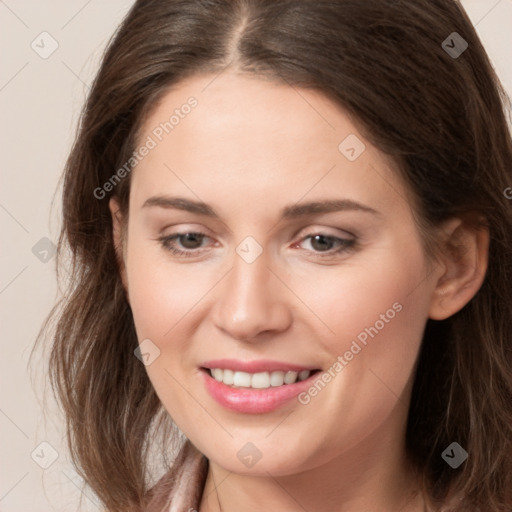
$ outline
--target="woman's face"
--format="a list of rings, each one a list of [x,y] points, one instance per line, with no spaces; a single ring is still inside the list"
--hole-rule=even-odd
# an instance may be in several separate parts
[[[141,160],[133,169],[127,235],[124,247],[124,279],[147,372],[156,391],[169,414],[194,445],[215,463],[235,473],[287,475],[314,468],[351,452],[403,438],[413,371],[438,274],[429,270],[406,191],[390,161],[363,137],[346,113],[320,93],[227,73],[189,78],[167,94],[145,122],[139,141]]]

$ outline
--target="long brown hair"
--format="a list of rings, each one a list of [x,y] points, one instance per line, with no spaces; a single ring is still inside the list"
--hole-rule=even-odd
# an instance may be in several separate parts
[[[352,115],[369,141],[393,159],[416,200],[417,215],[426,239],[439,222],[472,211],[484,216],[491,236],[488,271],[480,291],[462,310],[445,321],[428,321],[416,373],[406,437],[408,456],[423,477],[424,491],[435,508],[453,491],[463,497],[449,511],[512,511],[512,202],[503,191],[512,186],[512,144],[505,114],[510,105],[471,22],[458,2],[447,0],[137,0],[109,44],[85,105],[76,139],[65,168],[63,196],[63,225],[59,241],[58,263],[61,270],[71,261],[65,279],[67,291],[49,318],[55,321],[49,369],[51,381],[66,415],[69,448],[76,467],[110,512],[143,510],[148,495],[151,455],[158,441],[179,446],[182,440],[155,394],[143,365],[134,355],[137,342],[132,315],[120,277],[113,240],[108,198],[115,194],[125,215],[128,209],[130,171],[113,187],[103,187],[134,153],[142,121],[170,87],[194,73],[219,73],[231,65],[242,73],[321,91]],[[440,454],[455,440],[470,454],[456,471],[443,460]],[[464,50],[463,39],[469,46],[458,56],[446,47]]]

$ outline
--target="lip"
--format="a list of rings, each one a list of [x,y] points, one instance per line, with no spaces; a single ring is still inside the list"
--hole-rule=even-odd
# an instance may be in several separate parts
[[[287,384],[280,386],[263,389],[241,388],[234,388],[216,380],[215,380],[204,366],[201,371],[205,386],[211,397],[222,406],[233,411],[246,414],[259,414],[272,412],[285,404],[310,387],[314,379],[317,378],[320,371],[314,373],[304,380],[291,384]],[[230,366],[225,367],[236,370],[237,369]],[[222,366],[214,366],[214,368],[222,368]],[[282,365],[279,369],[284,369]]]
[[[200,366],[204,368],[212,369],[216,368],[223,369],[230,369],[236,371],[243,371],[249,373],[269,372],[282,370],[285,371],[295,371],[299,372],[303,370],[314,370],[319,368],[317,367],[296,365],[285,362],[266,360],[245,361],[230,359],[220,359],[203,362]]]

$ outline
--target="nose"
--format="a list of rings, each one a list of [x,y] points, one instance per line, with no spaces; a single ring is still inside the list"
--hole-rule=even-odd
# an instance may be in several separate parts
[[[290,298],[290,294],[285,286],[269,267],[265,252],[250,264],[235,254],[233,267],[219,285],[215,299],[213,317],[215,325],[223,332],[236,340],[245,341],[259,341],[263,333],[275,335],[288,329],[292,320],[291,308],[287,302]]]

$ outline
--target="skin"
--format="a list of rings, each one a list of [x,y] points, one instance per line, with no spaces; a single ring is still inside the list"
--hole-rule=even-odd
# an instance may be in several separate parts
[[[149,338],[161,353],[146,369],[159,398],[178,426],[211,463],[199,512],[244,510],[259,511],[423,511],[424,507],[415,476],[405,458],[404,435],[416,360],[427,318],[446,319],[464,306],[481,286],[487,263],[488,234],[472,230],[459,218],[440,226],[438,235],[448,242],[455,238],[465,249],[458,254],[445,250],[436,262],[428,261],[412,213],[412,203],[390,160],[365,139],[347,113],[320,93],[241,75],[229,69],[217,77],[197,75],[172,88],[144,121],[140,142],[193,95],[199,104],[134,168],[128,218],[121,218],[115,197],[110,203],[122,274],[139,341]],[[220,358],[278,360],[327,370],[365,328],[370,327],[397,302],[403,307],[307,406],[294,399],[269,414],[243,414],[223,408],[206,391],[199,368],[203,361]],[[279,211],[290,204],[346,198],[376,210],[378,214],[349,210],[279,220]],[[161,206],[142,207],[148,198],[163,195],[207,202],[219,215],[219,219]],[[207,236],[194,247],[183,238],[174,241],[174,246],[195,254],[192,258],[174,255],[157,239],[177,233],[200,232]],[[338,149],[339,143],[354,133],[367,147],[352,163]],[[248,235],[254,238],[264,251],[253,263],[247,263],[235,250]],[[352,249],[333,255],[338,245],[316,245],[311,237],[318,234],[357,241]],[[236,456],[247,442],[252,442],[263,456],[249,469]]]

